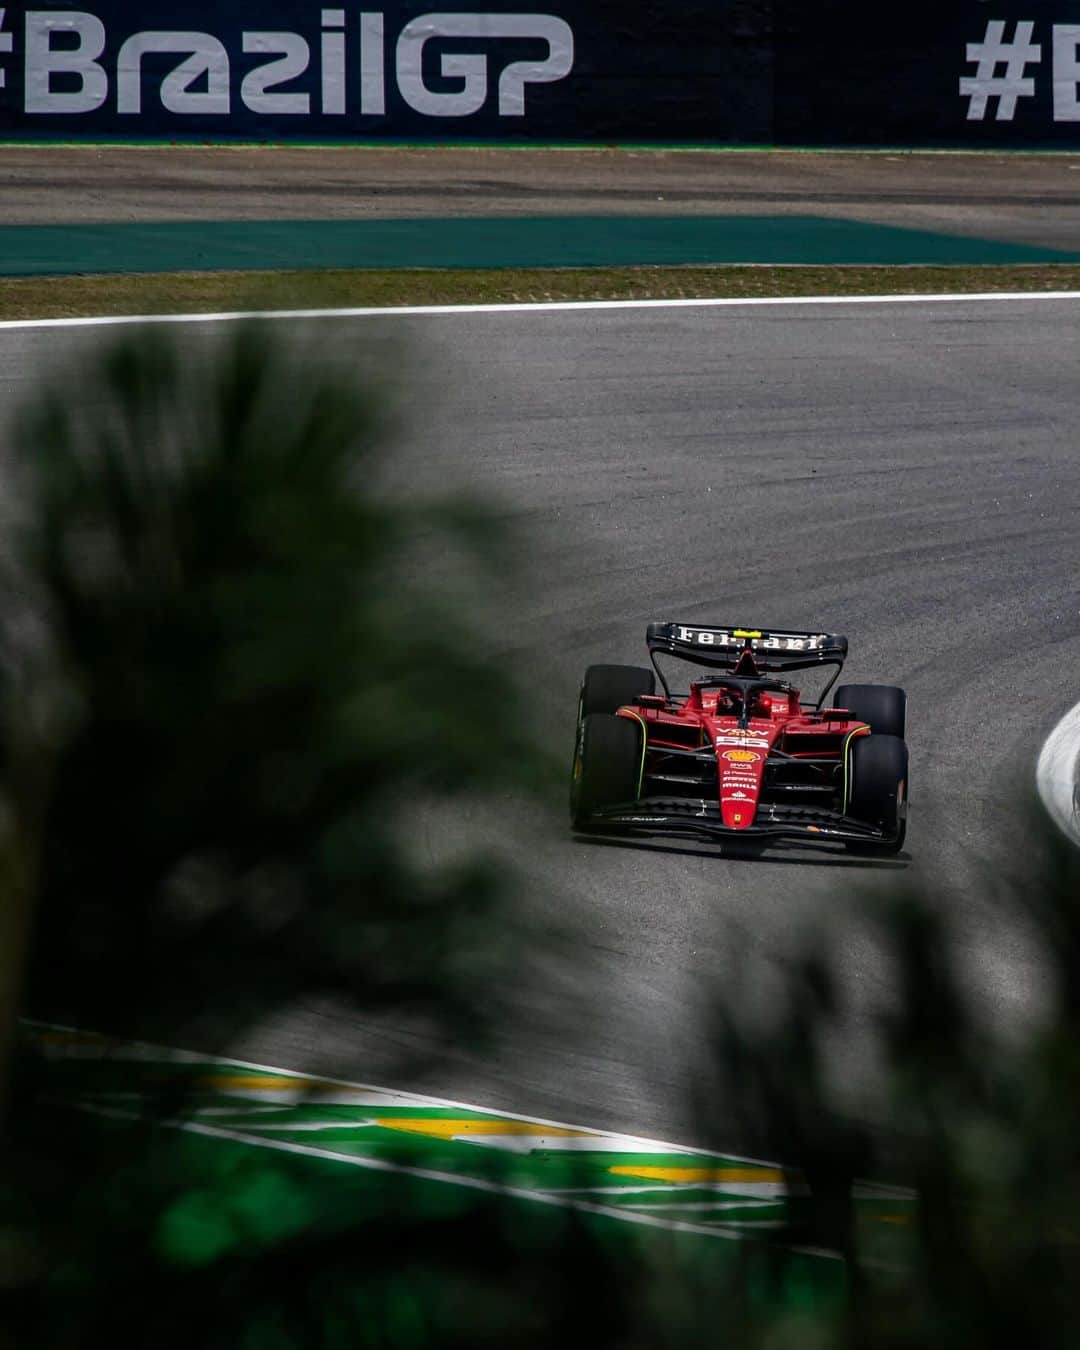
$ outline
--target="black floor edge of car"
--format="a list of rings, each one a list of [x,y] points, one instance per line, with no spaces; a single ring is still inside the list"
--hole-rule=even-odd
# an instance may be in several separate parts
[[[688,799],[644,798],[636,802],[604,808],[592,813],[576,827],[583,831],[612,829],[733,841],[745,838],[783,837],[804,839],[808,837],[874,846],[895,843],[898,836],[835,812],[762,804],[752,825],[738,829],[724,825],[718,804],[706,800]]]

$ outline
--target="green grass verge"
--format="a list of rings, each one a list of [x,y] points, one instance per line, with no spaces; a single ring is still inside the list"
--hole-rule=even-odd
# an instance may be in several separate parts
[[[0,278],[0,319],[58,318],[75,316],[215,312],[236,310],[629,299],[796,296],[1017,291],[1080,290],[1080,265],[1041,264],[1012,266],[755,266],[747,265],[573,269],[439,270],[358,270]]]

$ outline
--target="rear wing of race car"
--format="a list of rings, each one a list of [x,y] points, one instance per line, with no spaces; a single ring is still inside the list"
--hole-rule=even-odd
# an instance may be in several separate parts
[[[842,635],[790,630],[765,630],[739,627],[653,622],[648,625],[646,639],[650,657],[666,690],[667,686],[656,660],[657,654],[668,654],[704,667],[734,671],[748,651],[758,671],[773,672],[834,665],[838,668],[829,685],[834,682],[847,655],[848,639]]]

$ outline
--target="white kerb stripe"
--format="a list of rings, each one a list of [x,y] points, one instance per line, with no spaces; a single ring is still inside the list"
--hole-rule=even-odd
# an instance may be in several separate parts
[[[1070,710],[1049,735],[1039,756],[1036,772],[1037,787],[1044,806],[1055,823],[1073,842],[1080,843],[1080,703]]]

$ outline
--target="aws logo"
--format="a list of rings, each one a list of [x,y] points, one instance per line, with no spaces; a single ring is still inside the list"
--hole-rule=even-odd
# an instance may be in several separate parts
[[[389,86],[413,112],[432,118],[465,118],[487,108],[508,119],[526,115],[526,87],[561,80],[571,72],[574,58],[574,34],[564,19],[548,14],[427,13],[408,21],[395,35],[388,34],[384,12],[321,8],[316,32],[247,29],[224,36],[194,29],[143,29],[117,39],[95,13],[75,10],[27,10],[23,28],[23,111],[39,115],[88,115],[113,104],[116,114],[133,118],[159,108],[172,115],[228,116],[239,110],[280,117],[386,115]],[[0,8],[0,88],[5,87],[4,55],[14,52],[16,33],[4,30],[5,9]]]

